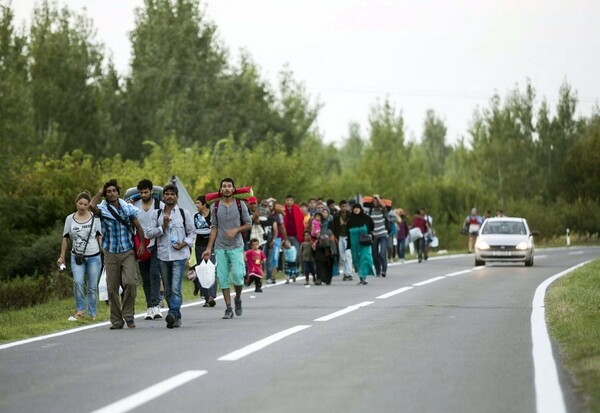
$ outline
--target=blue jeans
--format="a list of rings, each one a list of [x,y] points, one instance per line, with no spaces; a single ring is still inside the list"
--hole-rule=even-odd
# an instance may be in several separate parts
[[[405,259],[406,240],[407,239],[398,239],[398,244],[397,246],[399,259]]]
[[[269,253],[265,254],[267,258],[267,280],[274,279],[273,274],[274,270],[277,268],[279,259],[279,252],[281,244],[281,240],[278,236],[274,241],[273,249],[269,247]]]
[[[150,250],[152,255],[150,260],[146,261],[139,261],[138,264],[143,284],[143,288],[146,299],[146,304],[148,308],[158,306],[160,303],[160,279],[161,279],[158,262],[156,244],[150,248]]]
[[[375,269],[377,275],[386,274],[387,270],[387,236],[381,236],[383,237],[374,238],[372,246],[372,252]]]
[[[73,277],[73,289],[76,307],[76,311],[80,312],[85,310],[85,276],[87,273],[88,283],[88,292],[87,296],[88,306],[88,314],[92,317],[96,317],[98,294],[98,285],[101,268],[101,255],[86,257],[86,263],[79,265],[75,264],[75,255],[71,253],[71,266]]]
[[[165,295],[169,308],[169,314],[171,314],[177,319],[181,319],[181,314],[180,310],[182,303],[182,282],[185,270],[186,260],[182,259],[183,260],[167,261],[159,260],[160,271],[165,289]]]

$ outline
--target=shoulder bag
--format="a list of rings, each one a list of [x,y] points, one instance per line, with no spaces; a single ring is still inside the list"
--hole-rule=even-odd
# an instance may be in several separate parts
[[[85,253],[92,231],[93,233],[94,227],[94,223],[95,215],[92,214],[92,220],[90,229],[87,237],[85,242],[83,251],[80,253],[74,251],[75,257],[75,262],[77,265],[81,265],[85,264],[86,260],[85,257]]]

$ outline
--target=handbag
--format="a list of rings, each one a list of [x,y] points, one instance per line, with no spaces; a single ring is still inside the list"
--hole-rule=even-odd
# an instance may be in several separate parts
[[[75,262],[77,265],[81,265],[85,264],[86,261],[85,256],[85,252],[92,232],[94,227],[94,223],[95,215],[92,215],[92,220],[89,232],[85,242],[83,251],[80,253],[75,252]]]
[[[469,223],[467,222],[465,223],[464,223],[460,231],[461,234],[465,235],[469,235]]]
[[[362,245],[371,245],[373,240],[372,234],[370,233],[359,232],[359,243]]]
[[[148,246],[150,242],[150,240],[146,238],[145,241],[145,245],[146,247],[143,254],[139,255],[137,252],[139,248],[140,244],[140,239],[138,234],[136,233],[134,236],[134,243],[136,258],[139,261],[147,261],[151,259],[151,252]]]

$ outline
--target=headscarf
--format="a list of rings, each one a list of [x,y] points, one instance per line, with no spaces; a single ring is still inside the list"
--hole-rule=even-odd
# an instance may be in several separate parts
[[[365,213],[363,207],[358,203],[352,205],[350,217],[348,220],[347,227],[348,229],[358,227],[366,226],[368,231],[370,232],[374,230],[374,223],[371,217]],[[355,208],[360,208],[360,213],[355,215],[354,210]]]

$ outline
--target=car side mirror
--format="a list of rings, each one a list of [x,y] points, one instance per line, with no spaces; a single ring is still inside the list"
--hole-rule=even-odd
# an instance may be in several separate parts
[[[534,230],[530,232],[530,235],[533,236],[537,236],[539,235],[539,231],[535,230]]]

